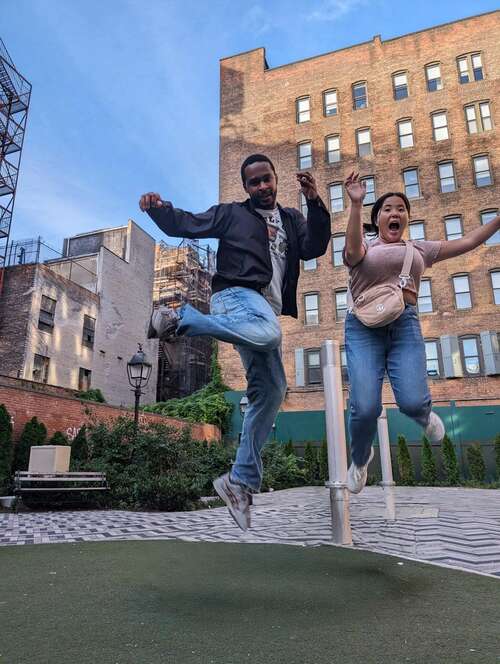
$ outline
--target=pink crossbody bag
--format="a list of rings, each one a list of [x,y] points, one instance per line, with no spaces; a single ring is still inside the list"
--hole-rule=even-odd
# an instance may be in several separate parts
[[[414,248],[411,242],[405,242],[406,251],[398,285],[390,284],[384,284],[376,285],[367,289],[354,300],[349,289],[347,295],[348,311],[354,314],[363,325],[370,327],[381,327],[387,325],[397,319],[405,309],[405,303],[403,295],[403,291],[411,277],[410,272],[413,259]]]

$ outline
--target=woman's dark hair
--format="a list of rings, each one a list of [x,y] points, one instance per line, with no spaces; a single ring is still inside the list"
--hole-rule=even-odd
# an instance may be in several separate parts
[[[266,156],[262,154],[252,154],[245,159],[241,166],[241,178],[244,186],[246,182],[245,177],[245,168],[253,163],[260,162],[265,162],[269,163],[275,175],[276,175],[276,171],[274,165],[270,159]]]
[[[371,211],[371,224],[364,224],[364,228],[366,232],[373,233],[373,232],[378,233],[378,222],[377,220],[378,214],[382,207],[386,199],[392,196],[396,196],[402,199],[405,205],[408,214],[410,214],[410,203],[407,197],[404,193],[400,192],[386,192],[376,200]]]

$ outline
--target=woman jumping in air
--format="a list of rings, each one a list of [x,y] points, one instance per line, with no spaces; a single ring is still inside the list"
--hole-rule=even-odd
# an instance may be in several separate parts
[[[500,215],[459,239],[447,241],[430,241],[420,240],[407,243],[402,239],[409,222],[410,204],[405,194],[389,192],[378,198],[371,211],[371,221],[377,232],[377,237],[369,242],[364,239],[361,212],[366,191],[365,184],[359,180],[359,174],[352,173],[344,182],[351,204],[344,251],[344,262],[349,272],[349,304],[345,324],[345,342],[350,388],[349,427],[352,463],[348,472],[348,489],[358,494],[366,484],[368,466],[373,456],[372,444],[377,428],[377,421],[382,409],[382,386],[384,376],[387,372],[397,404],[401,411],[418,423],[432,443],[438,443],[444,438],[445,430],[442,421],[433,410],[427,380],[425,348],[416,308],[420,281],[425,269],[437,262],[458,256],[474,249],[491,237],[500,227]]]

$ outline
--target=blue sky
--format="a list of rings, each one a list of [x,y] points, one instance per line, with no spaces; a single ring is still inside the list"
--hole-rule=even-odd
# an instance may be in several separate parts
[[[219,58],[264,45],[269,65],[273,67],[368,40],[378,33],[384,39],[496,9],[498,3],[486,0],[423,1],[395,3],[391,0],[275,0],[248,2],[238,0],[112,0],[2,0],[0,35],[20,72],[34,85],[11,235],[12,239],[39,236],[59,248],[63,237],[80,232],[123,224],[131,217],[158,239],[163,235],[136,207],[141,192],[155,190],[185,209],[199,211],[218,201],[218,156]]]

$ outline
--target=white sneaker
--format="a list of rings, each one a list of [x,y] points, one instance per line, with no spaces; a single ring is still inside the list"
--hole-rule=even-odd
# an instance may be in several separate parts
[[[352,463],[348,471],[347,478],[347,487],[350,492],[357,494],[366,486],[368,466],[373,458],[374,454],[374,450],[372,446],[367,464],[363,466],[358,466]]]
[[[433,411],[431,411],[428,423],[424,430],[426,436],[431,443],[435,444],[439,444],[443,439],[446,433],[444,425],[440,417]]]
[[[147,332],[147,339],[157,338],[163,341],[167,341],[175,337],[176,328],[179,322],[179,316],[176,309],[168,308],[170,307],[161,306],[154,309],[151,315]]]
[[[217,493],[226,504],[233,519],[241,530],[246,531],[251,526],[250,517],[250,507],[252,504],[252,495],[240,484],[231,482],[229,472],[213,481],[213,485]]]

